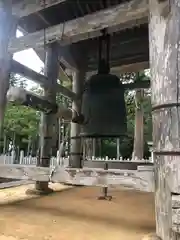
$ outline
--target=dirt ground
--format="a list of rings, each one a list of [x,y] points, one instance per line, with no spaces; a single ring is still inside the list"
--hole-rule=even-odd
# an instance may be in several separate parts
[[[129,190],[111,191],[113,198],[112,202],[96,200],[100,193],[100,188],[72,188],[62,191],[58,191],[63,188],[62,185],[53,185],[57,192],[49,196],[32,198],[25,196],[25,190],[30,186],[23,186],[1,190],[0,191],[0,240],[139,240],[147,233],[154,232],[155,228],[153,198],[153,194],[141,193]]]

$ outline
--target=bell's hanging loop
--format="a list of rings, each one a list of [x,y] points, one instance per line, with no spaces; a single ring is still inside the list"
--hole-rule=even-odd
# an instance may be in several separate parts
[[[98,73],[101,74],[108,74],[110,71],[109,61],[110,51],[110,36],[111,35],[107,34],[107,32],[105,28],[102,32],[103,35],[100,37],[99,38],[99,44],[98,59],[99,57],[98,66]],[[103,54],[104,52],[104,56]]]

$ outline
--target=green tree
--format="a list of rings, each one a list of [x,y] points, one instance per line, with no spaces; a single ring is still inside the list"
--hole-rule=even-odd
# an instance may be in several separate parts
[[[16,149],[18,148],[27,151],[28,147],[30,149],[35,142],[37,142],[37,137],[39,122],[39,113],[36,111],[30,108],[22,106],[18,106],[11,104],[13,103],[8,103],[7,105],[4,122],[4,144],[1,148],[1,153],[3,150],[4,154],[8,149],[9,142],[13,142],[13,144]],[[11,74],[10,82],[11,86],[16,86],[25,88],[27,86],[26,81],[27,80],[16,75]]]

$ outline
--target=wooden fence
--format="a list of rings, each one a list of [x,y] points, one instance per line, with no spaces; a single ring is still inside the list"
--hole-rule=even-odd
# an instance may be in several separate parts
[[[12,164],[17,163],[23,165],[36,165],[37,163],[37,157],[28,156],[25,157],[23,153],[21,153],[20,156],[20,158],[18,162],[16,160],[18,159],[15,159],[14,155],[0,155],[0,164]],[[128,159],[118,158],[120,159],[106,157],[104,158],[97,157],[87,158],[86,161],[90,161],[115,162],[136,162],[153,162],[153,154],[150,155],[152,156],[148,159]],[[51,167],[57,166],[58,165],[66,167],[69,165],[69,157],[63,158],[59,158],[57,153],[57,157],[52,157],[51,160],[51,164],[50,162]]]

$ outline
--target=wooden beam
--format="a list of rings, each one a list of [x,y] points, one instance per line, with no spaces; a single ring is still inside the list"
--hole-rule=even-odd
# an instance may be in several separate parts
[[[114,43],[114,47],[112,43],[111,50],[111,61],[114,59],[120,59],[118,60],[125,58],[129,56],[134,56],[144,53],[148,55],[149,55],[149,43],[148,36],[144,36],[146,37],[141,37],[135,38],[135,37],[130,40],[126,41],[123,42],[120,37],[117,41],[116,43],[112,36],[112,42]],[[89,65],[94,64],[94,62],[97,66],[97,46],[99,45],[96,45],[96,51],[93,49],[95,51],[91,52],[90,50],[91,55],[89,57],[89,62],[88,60]],[[136,47],[139,46],[138,48]]]
[[[22,180],[28,180],[37,181],[35,180],[44,181],[48,181],[49,179],[49,168],[43,168],[35,166],[19,165],[0,165],[0,169],[2,170],[2,177],[9,178],[17,179]]]
[[[41,85],[45,85],[49,87],[50,87],[48,78],[45,76],[39,73],[38,73],[31,69],[18,62],[14,60],[12,60],[11,69],[11,71],[18,74],[28,78],[29,79],[30,79]],[[76,94],[71,91],[63,86],[59,84],[56,85],[57,92],[59,92],[63,95],[69,97],[71,99],[77,99]]]
[[[48,28],[44,31],[44,30],[39,31],[17,39],[17,38],[12,39],[9,45],[9,52],[13,53],[24,50],[29,48],[44,47],[44,39],[46,44],[58,41],[63,45],[65,45],[100,36],[102,34],[101,29],[107,28],[109,32],[115,32],[121,30],[125,28],[130,28],[138,25],[137,21],[148,22],[148,5],[146,0],[131,0],[129,3],[129,1],[107,9],[76,19],[68,21],[64,23]],[[44,37],[44,32],[45,34],[45,40]]]
[[[19,87],[12,87],[8,90],[7,95],[7,100],[15,104],[27,106],[43,112],[48,113],[46,114],[52,113],[56,114],[58,110],[58,105],[49,101],[43,96],[39,96],[24,89]]]
[[[111,69],[111,73],[119,75],[120,73],[133,72],[138,72],[149,68],[149,61],[145,61],[143,62],[137,63],[125,65],[118,66],[116,67],[112,67]]]
[[[68,76],[68,75],[64,69],[63,68],[61,63],[60,62],[59,69],[59,78],[61,82],[61,78],[62,79],[67,82],[71,83],[72,81],[72,77]]]
[[[9,188],[16,187],[24,185],[28,185],[33,183],[33,181],[22,180],[16,181],[18,180],[14,181],[6,182],[0,184],[0,189],[5,189]]]
[[[125,56],[122,58],[111,59],[111,60],[110,64],[111,68],[119,66],[123,65],[122,66],[135,64],[149,61],[149,54],[147,53],[138,53],[140,54]],[[96,64],[94,63],[93,65],[89,65],[88,68],[89,70],[93,70],[97,68],[97,62]]]
[[[150,88],[150,81],[148,80],[146,81],[136,82],[127,84],[123,84],[124,88],[129,90],[138,89],[143,89]]]
[[[11,68],[11,72],[16,73],[27,78],[32,80],[37,83],[41,85],[44,84],[48,84],[48,78],[43,75],[39,73],[38,73],[35,71],[20,63],[15,60],[12,60]]]
[[[117,75],[118,77],[121,73],[134,72],[138,72],[142,70],[150,68],[149,67],[149,63],[148,61],[144,61],[144,62],[137,63],[125,65],[114,67],[111,68],[111,73]],[[96,71],[91,71],[87,72],[87,78],[88,78],[93,75],[97,73],[97,69]]]
[[[20,0],[12,5],[12,11],[13,15],[14,15],[18,18],[24,17],[29,15],[50,7],[64,2],[68,0],[45,0],[45,4],[43,4],[43,1],[39,0],[30,0],[32,1],[26,0]]]
[[[136,170],[107,170],[91,168],[67,168],[57,167],[53,169],[42,167],[30,166],[16,165],[0,165],[0,177],[3,177],[17,179],[39,181],[47,181],[63,183],[67,183],[75,185],[95,186],[99,186],[104,187],[113,186],[118,188],[122,186],[123,187],[132,188],[138,190],[150,192],[154,191],[153,186],[153,169],[141,170],[140,171]]]
[[[132,170],[136,170],[142,168],[140,167],[146,165],[146,168],[150,166],[152,170],[153,163],[151,162],[147,162],[146,160],[136,161],[118,161],[115,159],[116,160],[107,162],[108,166],[108,169],[121,169],[121,170],[125,169]],[[104,168],[104,161],[100,160],[97,158],[93,160],[92,159],[91,154],[87,154],[88,157],[83,161],[83,166],[87,168]],[[96,154],[92,155],[92,156],[96,156],[94,155]]]

